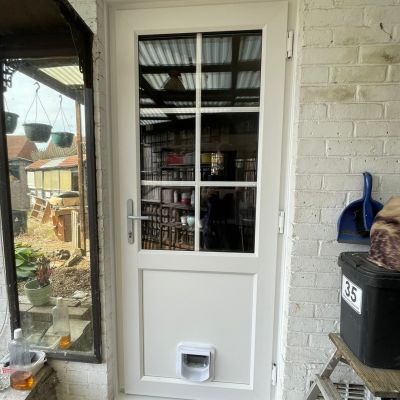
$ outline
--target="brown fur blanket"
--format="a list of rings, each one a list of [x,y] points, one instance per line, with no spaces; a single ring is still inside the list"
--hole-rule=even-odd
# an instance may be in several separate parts
[[[389,270],[393,270],[400,271],[400,197],[392,197],[385,205],[384,207],[377,215],[372,226],[370,234],[371,240],[371,245],[368,257],[368,259],[379,266]]]

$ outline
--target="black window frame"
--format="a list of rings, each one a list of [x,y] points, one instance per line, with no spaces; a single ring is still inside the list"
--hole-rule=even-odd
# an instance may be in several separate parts
[[[53,359],[90,363],[102,363],[101,328],[101,310],[99,276],[99,247],[98,240],[96,164],[94,110],[93,75],[93,34],[84,22],[66,0],[49,0],[54,2],[65,20],[71,35],[73,46],[69,44],[61,45],[49,35],[50,46],[46,43],[42,46],[37,42],[33,45],[26,44],[27,58],[49,58],[63,55],[79,57],[79,63],[83,75],[84,85],[83,92],[84,96],[85,116],[87,178],[87,200],[89,221],[90,263],[92,306],[93,345],[93,352],[89,354],[85,352],[51,351],[46,351],[47,357]],[[5,130],[4,96],[5,78],[4,72],[7,59],[18,58],[24,58],[23,48],[18,48],[16,53],[12,47],[7,53],[7,45],[0,50],[0,209],[7,290],[9,305],[11,330],[20,327],[20,317],[14,249],[14,241],[7,145]],[[33,1],[32,6],[36,7]]]

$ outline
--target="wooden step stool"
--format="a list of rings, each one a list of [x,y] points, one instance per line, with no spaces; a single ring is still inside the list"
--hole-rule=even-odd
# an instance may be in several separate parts
[[[349,365],[356,373],[363,382],[373,396],[379,397],[383,400],[389,400],[400,399],[400,370],[380,369],[368,367],[360,362],[343,341],[339,334],[330,333],[329,337],[337,349],[325,366],[321,374],[315,376],[315,379],[306,396],[305,400],[316,400],[319,395],[322,395],[325,400],[342,400],[341,396],[331,380],[329,378],[340,361]]]

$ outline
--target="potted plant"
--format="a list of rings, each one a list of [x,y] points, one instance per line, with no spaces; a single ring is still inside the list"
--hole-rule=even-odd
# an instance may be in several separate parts
[[[50,266],[50,262],[48,258],[44,256],[42,256],[37,259],[36,278],[32,280],[27,282],[24,287],[25,294],[32,305],[37,306],[46,305],[49,301],[50,297],[52,293],[52,288],[50,280],[51,271]]]

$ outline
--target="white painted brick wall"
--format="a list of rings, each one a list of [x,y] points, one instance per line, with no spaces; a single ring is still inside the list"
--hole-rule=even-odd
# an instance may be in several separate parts
[[[312,374],[319,371],[332,349],[326,333],[337,330],[340,311],[340,271],[337,265],[337,257],[341,251],[366,249],[359,246],[338,244],[336,240],[336,221],[344,206],[361,195],[362,187],[361,173],[368,169],[374,176],[374,195],[376,199],[384,201],[394,194],[400,194],[400,2],[396,0],[300,0],[297,48],[298,60],[297,139],[295,143],[294,180],[289,238],[291,242],[286,276],[288,277],[284,327],[278,395],[278,400],[302,400]],[[356,379],[342,368],[336,379],[349,380]]]

